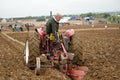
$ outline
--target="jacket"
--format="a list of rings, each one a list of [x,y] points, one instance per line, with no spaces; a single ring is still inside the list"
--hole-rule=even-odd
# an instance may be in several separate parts
[[[50,18],[46,24],[46,32],[47,34],[51,34],[52,32],[53,36],[54,34],[55,36],[58,31],[59,27],[59,22],[57,22],[53,17],[51,18]]]

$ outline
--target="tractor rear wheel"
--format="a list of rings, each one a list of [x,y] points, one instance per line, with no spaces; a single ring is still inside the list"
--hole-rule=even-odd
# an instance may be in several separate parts
[[[36,56],[37,58],[40,54],[40,41],[38,36],[39,36],[37,32],[30,32],[29,35],[29,55],[28,66],[29,68],[34,70],[36,66]]]
[[[73,59],[73,64],[79,65],[83,65],[83,56],[82,47],[79,35],[78,34],[74,34],[71,38],[71,43],[70,48],[71,46],[71,52],[75,54],[74,58]]]

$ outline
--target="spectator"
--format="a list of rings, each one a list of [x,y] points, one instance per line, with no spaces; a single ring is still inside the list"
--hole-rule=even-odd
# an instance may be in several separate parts
[[[27,30],[28,32],[29,30],[29,23],[26,23],[25,26]]]
[[[20,31],[23,31],[23,29],[20,25]]]
[[[15,25],[12,25],[12,29],[14,33],[15,30]]]
[[[2,30],[3,26],[1,24],[0,26],[0,32],[2,32]]]

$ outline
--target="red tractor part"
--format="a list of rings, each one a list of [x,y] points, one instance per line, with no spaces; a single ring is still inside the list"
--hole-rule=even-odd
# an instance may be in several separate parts
[[[74,29],[70,29],[68,30],[64,33],[64,37],[65,36],[69,37],[74,35],[75,33]]]
[[[83,66],[79,67],[81,66],[77,66],[72,70],[70,70],[68,71],[70,76],[73,80],[81,80],[83,77],[84,79],[84,77],[88,71],[88,68],[85,66]]]
[[[85,72],[80,70],[70,70],[70,72],[69,72],[72,79],[75,80],[80,80],[85,76]]]

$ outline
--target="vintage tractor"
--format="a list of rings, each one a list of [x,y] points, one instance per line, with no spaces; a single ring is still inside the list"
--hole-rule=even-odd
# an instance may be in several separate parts
[[[81,56],[81,59],[83,55],[81,52],[79,41],[78,37],[74,37],[75,33],[74,35],[75,31],[72,29],[68,30],[64,33],[61,35],[60,35],[57,33],[56,32],[57,36],[58,39],[56,40],[55,36],[53,34],[47,35],[45,31],[44,32],[44,27],[40,27],[42,28],[35,29],[35,32],[29,32],[29,39],[26,40],[24,53],[24,57],[25,63],[29,68],[34,70],[35,68],[35,73],[36,75],[40,75],[40,72],[41,68],[46,68],[51,67],[56,68],[62,72],[69,76],[74,80],[80,80],[85,75],[88,70],[88,68],[84,66],[81,66],[75,65],[73,60],[76,59],[78,59],[79,62],[80,60],[74,56]],[[82,58],[81,60],[82,61]]]

